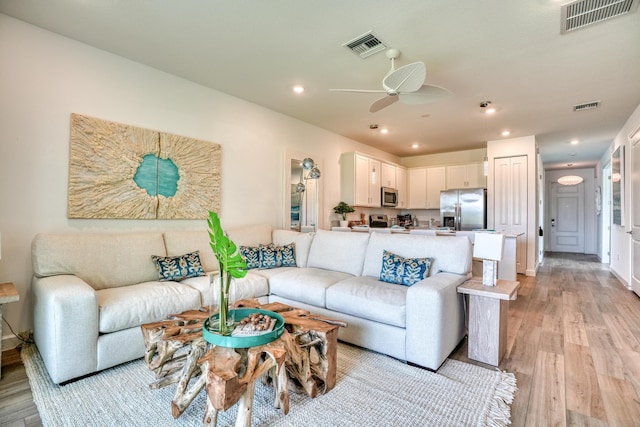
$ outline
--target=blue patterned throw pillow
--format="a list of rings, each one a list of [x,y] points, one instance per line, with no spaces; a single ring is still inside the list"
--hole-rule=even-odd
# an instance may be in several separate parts
[[[281,246],[277,246],[273,244],[263,245],[259,245],[260,255],[260,269],[268,269],[282,267],[296,267],[295,252],[295,243],[293,243]]]
[[[384,250],[383,255],[382,269],[380,275],[380,280],[389,283],[410,286],[427,277],[433,258],[404,258],[388,251]]]
[[[185,254],[180,256],[170,257],[157,256],[153,255],[151,257],[155,264],[158,272],[160,281],[178,281],[192,277],[204,276],[205,272],[202,266],[199,254],[199,250],[191,253]]]
[[[260,251],[259,247],[244,246],[240,246],[239,249],[241,255],[247,265],[247,269],[253,269],[260,268]]]

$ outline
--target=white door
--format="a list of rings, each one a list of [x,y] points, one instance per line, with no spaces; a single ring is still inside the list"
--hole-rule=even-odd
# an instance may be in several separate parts
[[[526,274],[527,246],[527,212],[527,156],[516,156],[505,158],[494,158],[494,229],[516,236],[516,273]]]
[[[640,295],[640,141],[636,141],[632,149],[632,189],[631,193],[632,221],[632,227],[631,231],[632,237],[632,287],[635,293]]]
[[[557,183],[551,183],[551,213],[550,217],[551,249],[554,252],[584,253],[584,183],[570,186],[561,185]]]

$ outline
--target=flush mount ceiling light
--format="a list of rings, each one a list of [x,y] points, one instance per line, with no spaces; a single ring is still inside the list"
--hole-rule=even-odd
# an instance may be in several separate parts
[[[305,90],[305,88],[303,86],[299,85],[294,85],[292,91],[297,94],[302,94]]]
[[[560,177],[557,181],[559,184],[568,186],[577,185],[583,182],[583,178],[579,176],[571,175],[567,175],[567,176]]]
[[[485,114],[493,114],[496,112],[496,108],[493,106],[491,101],[483,101],[480,103],[480,107]]]

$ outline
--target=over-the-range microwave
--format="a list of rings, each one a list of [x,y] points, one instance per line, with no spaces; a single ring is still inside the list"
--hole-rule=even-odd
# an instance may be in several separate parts
[[[381,205],[384,207],[396,207],[398,203],[398,194],[397,189],[386,187],[381,187]]]

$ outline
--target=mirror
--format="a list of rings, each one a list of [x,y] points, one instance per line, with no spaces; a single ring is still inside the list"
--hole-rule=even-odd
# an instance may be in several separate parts
[[[297,231],[312,232],[320,228],[318,213],[320,204],[321,166],[311,155],[287,150],[285,154],[285,170],[284,199],[285,203],[284,212],[283,228]]]

